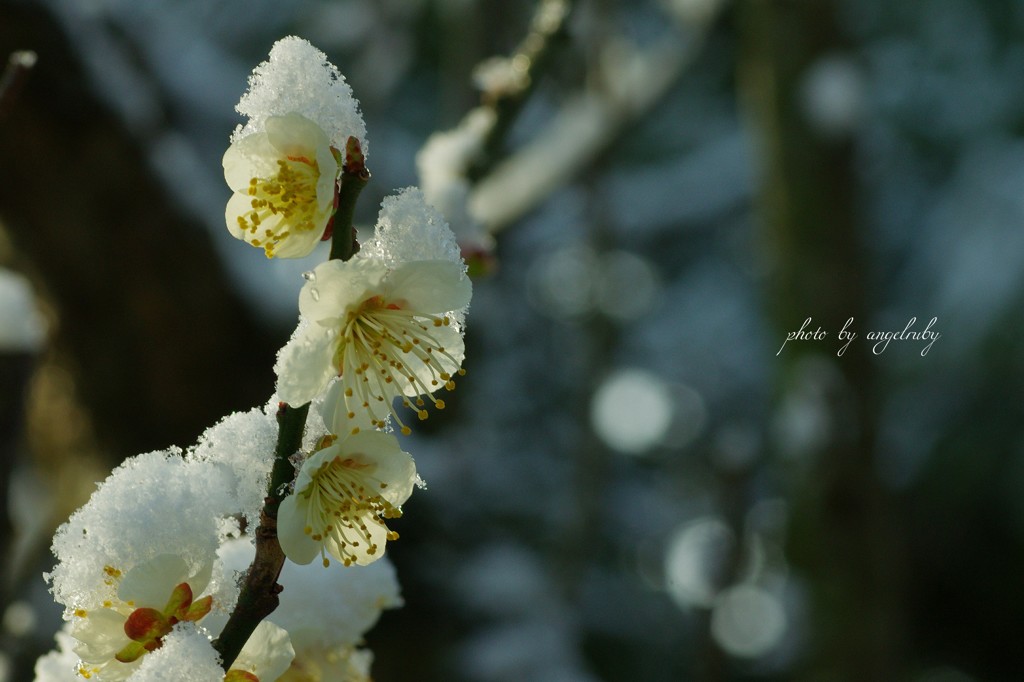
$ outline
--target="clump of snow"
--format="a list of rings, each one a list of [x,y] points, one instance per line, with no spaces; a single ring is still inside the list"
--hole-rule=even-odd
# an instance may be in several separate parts
[[[343,150],[348,137],[353,136],[360,140],[363,153],[367,152],[366,129],[357,101],[344,77],[335,66],[328,61],[325,54],[305,40],[294,36],[289,36],[277,41],[271,49],[268,60],[255,68],[249,80],[249,88],[236,106],[236,110],[250,119],[246,124],[238,126],[232,137],[232,142],[263,130],[267,117],[297,113],[319,125],[330,138],[332,146]]]
[[[232,494],[235,482],[225,469],[210,462],[186,461],[177,448],[144,454],[128,459],[103,482],[85,505],[57,530],[52,548],[58,564],[48,576],[55,599],[70,611],[77,608],[88,609],[116,596],[117,581],[105,579],[112,568],[125,574],[136,566],[166,553],[180,556],[193,574],[209,571],[222,535],[233,525],[224,520],[237,510],[237,501]],[[215,594],[215,603],[223,604],[234,599],[234,584],[217,584],[216,574],[207,593]]]
[[[384,199],[378,219],[374,237],[366,242],[358,253],[359,257],[382,260],[389,268],[407,262],[430,260],[439,260],[461,263],[461,252],[454,235],[444,217],[427,202],[423,192],[416,188],[410,187]]]
[[[219,654],[213,649],[209,638],[203,629],[190,622],[183,622],[176,625],[172,631],[162,639],[162,645],[156,650],[145,655],[139,668],[129,678],[130,682],[223,682],[224,672],[221,667]]]
[[[197,445],[190,449],[188,456],[191,461],[212,463],[223,471],[233,482],[230,493],[237,503],[236,513],[243,515],[252,527],[258,525],[273,463],[278,430],[274,413],[276,405],[268,405],[265,410],[258,408],[229,415],[202,434]]]

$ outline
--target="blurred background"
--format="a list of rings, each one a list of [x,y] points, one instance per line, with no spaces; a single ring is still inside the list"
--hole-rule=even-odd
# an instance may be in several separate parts
[[[345,73],[366,115],[372,178],[356,210],[365,236],[384,196],[406,185],[423,184],[448,213],[478,274],[468,323],[466,375],[444,410],[421,425],[407,443],[429,488],[412,496],[390,549],[407,601],[369,633],[376,681],[519,682],[806,680],[957,682],[1024,679],[1024,346],[1024,5],[1014,0],[544,0],[149,0],[1,0],[0,60],[21,49],[0,86],[0,556],[4,557],[0,669],[10,681],[30,680],[34,658],[51,648],[60,617],[41,580],[53,530],[123,458],[188,443],[225,414],[265,403],[273,389],[272,359],[293,328],[301,273],[327,257],[322,251],[301,262],[273,262],[227,235],[220,165],[248,74],[284,34],[307,37]],[[868,332],[901,332],[911,320],[942,335],[935,342],[895,340],[877,354]],[[465,115],[479,105],[499,123],[482,139]],[[781,343],[809,317],[826,339]],[[850,317],[856,337],[840,357],[837,333]]]

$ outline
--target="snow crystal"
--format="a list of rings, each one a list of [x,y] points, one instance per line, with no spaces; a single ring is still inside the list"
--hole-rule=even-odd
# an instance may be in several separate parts
[[[129,459],[116,469],[91,497],[55,534],[52,549],[59,563],[48,576],[55,599],[70,611],[78,608],[89,609],[116,595],[117,582],[106,578],[111,568],[125,573],[135,566],[162,554],[174,554],[183,558],[194,575],[212,564],[225,525],[223,519],[236,511],[237,502],[230,493],[234,486],[224,469],[209,462],[184,461],[177,449],[144,454]],[[218,584],[216,574],[207,593],[214,594],[215,604],[233,599],[233,585]]]
[[[144,656],[138,669],[128,678],[129,682],[223,682],[224,672],[221,667],[219,654],[214,650],[209,639],[204,630],[189,622],[183,622],[176,625],[172,631],[163,638],[161,647]]]
[[[277,405],[273,403],[267,405],[265,409],[256,408],[244,413],[233,413],[202,434],[197,445],[189,450],[190,460],[214,463],[233,479],[232,495],[237,501],[236,512],[244,516],[254,528],[259,522],[259,516],[267,490],[270,472],[273,465],[278,429],[275,416]]]
[[[407,262],[426,260],[443,260],[461,263],[461,253],[453,233],[445,220],[436,209],[428,204],[422,192],[416,188],[407,188],[383,200],[374,237],[366,242],[358,253],[359,257],[380,259],[390,267]]]
[[[255,68],[249,80],[249,88],[238,103],[236,110],[250,119],[247,123],[238,127],[232,136],[233,143],[253,133],[262,131],[267,118],[295,112],[318,124],[326,133],[335,148],[344,149],[349,135],[360,139],[363,153],[367,153],[366,130],[358,103],[344,77],[327,59],[325,54],[303,39],[291,35],[276,42],[271,49],[268,60]]]

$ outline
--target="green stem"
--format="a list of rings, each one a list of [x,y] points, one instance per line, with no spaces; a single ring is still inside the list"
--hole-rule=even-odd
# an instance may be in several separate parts
[[[361,192],[368,182],[370,175],[366,167],[359,140],[350,136],[347,141],[338,197],[338,205],[334,218],[334,229],[329,259],[349,260],[359,249],[353,222],[355,205]]]

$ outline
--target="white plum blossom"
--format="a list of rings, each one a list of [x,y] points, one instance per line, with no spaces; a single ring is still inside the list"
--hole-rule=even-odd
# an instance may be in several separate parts
[[[232,664],[224,682],[272,682],[279,679],[291,665],[295,655],[288,632],[272,622],[264,620],[256,628]]]
[[[302,464],[292,493],[281,502],[278,513],[278,535],[282,550],[291,561],[307,565],[319,554],[325,567],[330,564],[327,553],[346,566],[369,564],[383,556],[386,541],[397,539],[398,535],[387,527],[384,520],[401,517],[400,506],[408,499],[417,480],[414,463],[410,455],[402,451],[394,435],[376,431],[364,431],[336,441],[317,451]]]
[[[366,156],[365,126],[349,85],[323,53],[304,40],[293,36],[275,42],[268,60],[253,70],[248,90],[235,108],[249,120],[237,128],[223,160],[225,178],[233,193],[225,212],[227,228],[235,237],[264,250],[268,257],[300,258],[309,254],[321,239],[329,238],[339,189],[338,180],[348,146]]]
[[[179,622],[197,622],[207,615],[212,608],[213,596],[198,597],[209,583],[210,570],[194,575],[182,557],[165,553],[137,566],[124,575],[115,567],[107,567],[104,580],[116,589],[116,596],[105,601],[95,609],[79,609],[74,610],[70,634],[76,641],[72,649],[81,660],[78,670],[83,677],[109,681],[125,680],[138,668],[146,654],[161,647],[164,639]]]
[[[84,506],[57,530],[52,547],[58,562],[48,577],[56,601],[64,606],[75,653],[81,661],[81,676],[101,680],[125,680],[178,624],[198,621],[212,610],[229,610],[237,598],[238,588],[234,581],[226,578],[216,551],[226,534],[238,531],[232,516],[239,510],[234,474],[210,461],[185,460],[178,449],[130,457],[103,482]]]
[[[225,180],[234,193],[228,203],[225,212],[227,226],[232,235],[256,247],[262,247],[268,257],[303,257],[309,254],[328,232],[334,213],[338,189],[337,180],[340,172],[339,153],[333,150],[324,131],[311,121],[296,113],[267,117],[264,130],[240,139],[229,147],[223,158]]]
[[[339,400],[336,407],[349,419],[368,418],[371,424],[381,429],[393,415],[405,434],[409,432],[393,408],[393,398],[401,396],[406,407],[416,403],[419,419],[427,418],[423,395],[441,410],[445,403],[432,395],[443,387],[452,390],[464,356],[461,319],[473,291],[449,229],[436,212],[428,211],[419,192],[406,192],[383,208],[376,237],[350,261],[330,260],[313,269],[299,296],[300,326],[277,358],[278,396],[292,406],[309,402],[326,389],[333,378],[339,377]],[[409,223],[420,226],[422,245],[410,248],[394,238],[397,232],[415,240],[415,233]],[[420,216],[419,224],[409,219],[414,215]]]
[[[334,376],[340,377],[341,403],[351,419],[360,411],[368,414],[375,425],[382,428],[389,415],[395,415],[392,398],[427,395],[439,410],[445,403],[431,395],[442,387],[452,388],[464,355],[463,337],[448,313],[468,304],[471,289],[458,264],[441,261],[406,262],[391,270],[380,260],[354,259],[348,263],[331,259],[313,270],[314,280],[303,287],[299,298],[300,311],[308,321],[282,351],[278,363],[278,394],[292,406],[307,403],[325,389]],[[421,398],[417,403],[419,418],[427,418]]]

